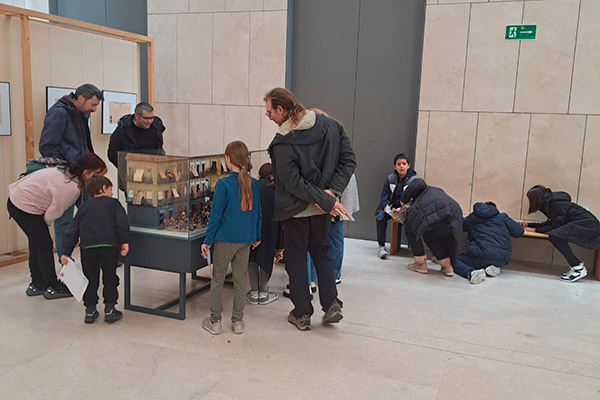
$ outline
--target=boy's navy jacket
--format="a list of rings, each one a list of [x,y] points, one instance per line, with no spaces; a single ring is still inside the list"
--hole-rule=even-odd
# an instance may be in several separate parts
[[[108,245],[119,248],[121,245],[129,242],[129,225],[126,213],[119,201],[115,198],[104,196],[98,196],[87,201],[79,208],[72,221],[68,231],[64,239],[64,254],[70,256],[79,238],[81,242],[80,247],[84,249],[90,246],[99,245]]]
[[[536,228],[537,232],[545,233],[551,236],[554,236],[564,241],[571,242],[585,248],[596,249],[600,248],[600,224],[597,218],[590,212],[584,208],[572,202],[569,194],[565,192],[553,192],[549,189],[546,189],[543,206],[540,211],[549,219],[542,223],[529,223],[528,226]]]
[[[510,260],[512,247],[510,237],[522,237],[525,230],[505,213],[500,213],[496,207],[480,202],[474,204],[472,213],[463,220],[463,230],[468,232],[466,249],[464,254],[480,259],[484,259],[494,265],[501,266],[508,264]]]
[[[259,185],[257,179],[251,178],[252,206],[252,210],[245,211],[241,211],[241,198],[237,172],[232,172],[229,176],[219,179],[215,187],[215,192],[205,239],[204,244],[212,246],[215,240],[223,242],[234,243],[252,243],[261,240],[262,215],[260,198]]]
[[[395,169],[393,173],[388,175],[385,182],[384,182],[380,196],[380,203],[376,211],[378,212],[384,209],[386,205],[390,204],[395,208],[399,208],[401,205],[401,198],[405,186],[407,186],[408,180],[418,174],[411,168],[409,168],[405,177],[401,179]],[[391,184],[396,185],[392,191]]]

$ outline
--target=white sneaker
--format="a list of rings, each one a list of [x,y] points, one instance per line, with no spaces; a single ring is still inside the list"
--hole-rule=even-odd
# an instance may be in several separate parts
[[[567,271],[562,273],[561,276],[567,277],[575,273],[577,273],[581,272],[582,269],[585,269],[584,263],[583,262],[578,265],[573,267],[572,267]]]
[[[561,280],[567,282],[575,282],[578,280],[587,276],[587,271],[586,267],[578,268],[578,272],[575,268],[580,267],[578,266],[573,268],[573,273],[567,276],[565,276],[561,275]]]
[[[485,268],[485,272],[487,276],[493,277],[498,276],[501,272],[501,268],[497,267],[494,265],[490,265]]]
[[[470,273],[470,283],[473,284],[480,284],[486,275],[486,270],[484,269],[478,269],[480,270],[475,270]]]
[[[378,249],[378,255],[380,259],[386,259],[388,254],[387,249],[386,251],[385,246],[380,246]]]

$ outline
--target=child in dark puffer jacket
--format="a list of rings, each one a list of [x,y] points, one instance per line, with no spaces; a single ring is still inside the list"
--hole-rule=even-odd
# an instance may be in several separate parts
[[[500,213],[493,202],[479,203],[474,204],[472,213],[463,220],[463,231],[468,232],[466,249],[464,253],[458,257],[454,271],[459,275],[469,280],[473,284],[478,284],[487,276],[493,277],[499,275],[502,267],[508,264],[510,260],[512,247],[510,237],[523,237],[524,228],[504,213]]]

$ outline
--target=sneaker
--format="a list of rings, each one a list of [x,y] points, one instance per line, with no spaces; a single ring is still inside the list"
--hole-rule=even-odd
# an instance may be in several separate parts
[[[310,315],[304,315],[298,318],[294,316],[293,312],[290,312],[288,316],[288,322],[289,322],[297,327],[297,329],[302,330],[300,331],[310,330]]]
[[[490,265],[485,268],[485,274],[490,277],[494,277],[498,276],[501,272],[501,268],[497,267],[494,265]]]
[[[334,300],[334,301],[328,309],[326,313],[323,315],[322,320],[323,323],[336,323],[340,321],[343,317],[340,304],[339,305],[338,301]]]
[[[209,332],[214,335],[218,335],[222,333],[221,321],[214,322],[210,321],[210,317],[206,317],[202,322],[202,327]]]
[[[87,324],[89,324],[94,323],[97,318],[99,318],[99,313],[96,309],[90,310],[92,311],[86,309],[84,322]]]
[[[570,268],[569,270],[561,274],[561,278],[563,276],[567,277],[575,273],[578,273],[585,269],[584,263],[580,263],[579,265],[571,267]]]
[[[53,288],[49,287],[45,290],[43,294],[44,298],[49,299],[56,299],[61,298],[72,297],[72,295],[68,288],[62,282],[58,281]]]
[[[29,296],[36,296],[43,295],[46,289],[41,289],[37,287],[32,283],[30,283],[27,288],[25,293]]]
[[[311,282],[310,285],[310,289],[311,293],[316,293],[317,291],[317,287],[318,287],[316,282]]]
[[[386,259],[388,254],[387,249],[386,251],[385,246],[379,246],[378,251],[378,255],[380,259]]]
[[[270,292],[261,292],[258,296],[257,304],[264,305],[271,303],[277,300],[278,300],[279,296],[277,294]]]
[[[105,311],[104,321],[107,323],[113,323],[123,318],[123,313],[115,308],[114,307],[109,310],[110,311]]]
[[[259,304],[259,296],[258,291],[254,291],[254,290],[247,292],[246,299],[250,304],[255,305]]]
[[[245,329],[245,325],[244,321],[235,321],[234,323],[233,321],[232,329],[234,334],[241,334],[243,333]]]
[[[335,284],[338,285],[342,283],[342,279],[340,278],[336,279],[335,280]]]
[[[487,268],[485,269],[481,269],[472,271],[470,274],[470,279],[469,279],[471,284],[480,284],[486,275],[486,272]]]
[[[578,280],[587,276],[587,269],[584,267],[580,269],[578,273],[573,267],[573,273],[567,276],[561,276],[561,280],[567,282],[575,282]]]

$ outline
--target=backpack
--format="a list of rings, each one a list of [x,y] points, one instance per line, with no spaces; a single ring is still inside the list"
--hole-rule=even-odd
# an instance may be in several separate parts
[[[26,161],[26,171],[20,174],[19,179],[32,173],[38,170],[45,168],[63,166],[67,166],[67,161],[60,159],[52,157],[40,157],[32,159]]]

